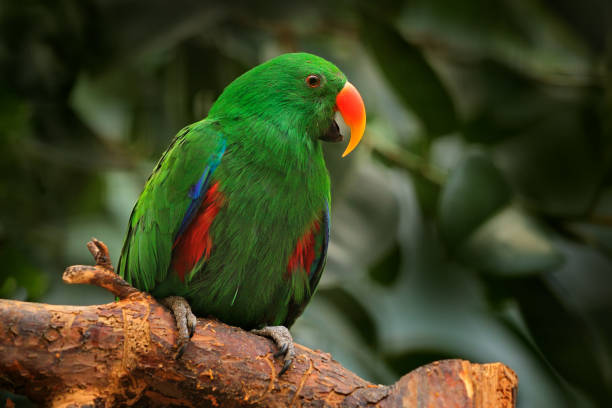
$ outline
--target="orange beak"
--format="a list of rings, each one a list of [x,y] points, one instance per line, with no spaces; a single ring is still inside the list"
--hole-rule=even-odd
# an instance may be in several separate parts
[[[341,91],[337,94],[336,101],[336,107],[342,116],[344,121],[350,128],[350,140],[348,145],[342,156],[343,158],[350,153],[359,143],[364,133],[366,122],[366,115],[364,103],[358,91],[348,80]]]

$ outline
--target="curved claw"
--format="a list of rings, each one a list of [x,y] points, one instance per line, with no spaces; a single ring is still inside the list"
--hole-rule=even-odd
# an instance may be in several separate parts
[[[163,304],[171,310],[175,318],[178,331],[177,348],[178,348],[176,358],[177,359],[181,358],[191,337],[193,336],[197,322],[197,320],[188,303],[183,297],[177,296],[171,296],[161,300],[162,305]]]
[[[194,336],[197,323],[197,319],[196,317],[192,312],[190,308],[187,311],[187,317],[186,315],[187,321],[187,325],[189,333],[189,338],[193,337]]]
[[[290,359],[286,359],[282,368],[279,373],[279,377],[280,376],[287,371],[290,367],[293,360],[291,357]]]
[[[286,354],[288,350],[288,343],[285,343],[281,345],[279,349],[273,356],[276,358],[277,358]]]
[[[183,355],[185,350],[188,343],[186,342],[180,345],[179,346],[178,351],[175,357],[176,360],[180,359]]]
[[[261,329],[257,329],[251,330],[252,333],[272,339],[279,349],[274,354],[274,358],[284,356],[284,361],[283,366],[279,372],[279,376],[286,372],[290,367],[295,356],[295,350],[292,337],[288,329],[283,326],[268,326]]]

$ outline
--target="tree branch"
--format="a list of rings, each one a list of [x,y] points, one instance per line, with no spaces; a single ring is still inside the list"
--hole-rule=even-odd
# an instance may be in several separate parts
[[[297,356],[290,370],[279,378],[281,363],[272,356],[275,350],[271,341],[211,319],[199,319],[195,334],[180,359],[175,359],[177,334],[173,315],[152,297],[132,287],[113,272],[105,244],[94,240],[87,245],[97,261],[95,266],[72,266],[65,271],[64,280],[69,283],[87,283],[105,287],[121,299],[106,305],[75,307],[0,300],[0,388],[28,396],[33,402],[52,407],[178,406],[261,407],[309,406],[448,407],[514,407],[518,379],[512,370],[500,363],[476,364],[461,360],[447,360],[433,363],[413,371],[390,386],[371,384],[344,368],[328,354],[297,345]]]

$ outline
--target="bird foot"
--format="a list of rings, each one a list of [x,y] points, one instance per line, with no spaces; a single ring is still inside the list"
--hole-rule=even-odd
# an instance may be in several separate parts
[[[254,329],[250,331],[257,335],[267,337],[273,340],[279,349],[274,355],[274,357],[284,356],[284,363],[282,368],[279,373],[279,377],[288,370],[295,356],[295,349],[292,337],[286,326],[267,326],[261,329]]]
[[[170,296],[160,300],[160,302],[171,310],[175,318],[179,336],[178,335],[177,345],[178,351],[176,357],[178,359],[182,356],[190,339],[194,334],[197,321],[196,317],[191,310],[190,306],[186,299],[180,296]]]

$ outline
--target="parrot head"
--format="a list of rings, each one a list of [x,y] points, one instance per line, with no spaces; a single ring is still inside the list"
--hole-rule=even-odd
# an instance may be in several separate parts
[[[278,56],[246,72],[227,86],[209,113],[209,117],[239,117],[251,120],[265,121],[284,134],[296,134],[289,129],[298,129],[300,137],[339,143],[343,138],[334,119],[335,111],[340,113],[351,132],[349,144],[344,152],[343,157],[350,153],[358,144],[365,130],[366,116],[364,104],[358,91],[335,65],[324,59],[315,55],[306,53],[291,53]]]

